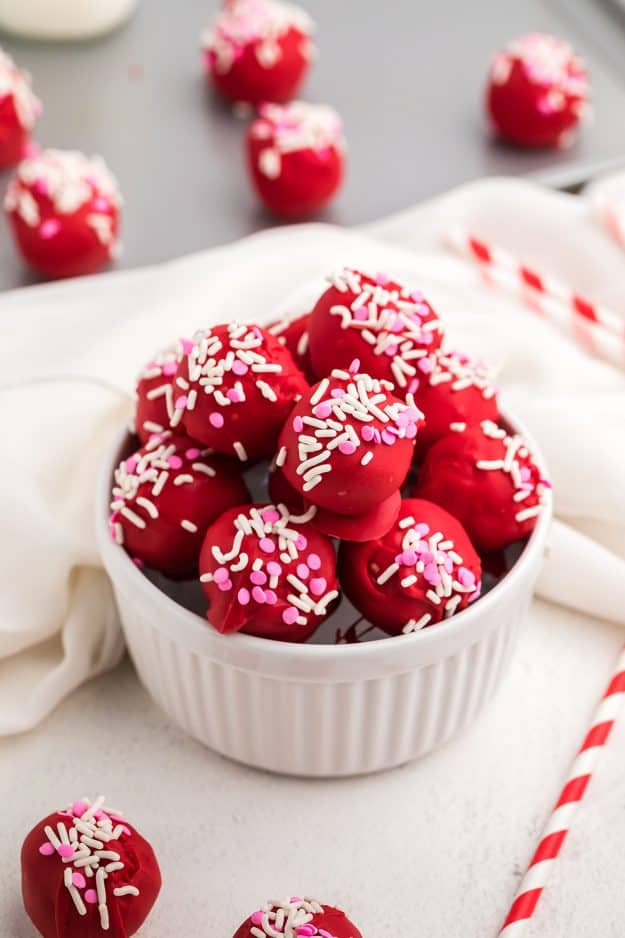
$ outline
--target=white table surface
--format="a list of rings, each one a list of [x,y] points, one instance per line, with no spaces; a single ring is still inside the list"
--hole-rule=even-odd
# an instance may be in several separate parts
[[[6,938],[33,938],[34,932],[22,911],[19,893],[19,853],[22,837],[39,817],[81,795],[105,794],[154,842],[165,882],[161,899],[141,934],[147,938],[169,938],[173,935],[229,937],[246,914],[271,895],[304,892],[346,907],[367,938],[495,938],[497,929],[613,665],[622,641],[622,631],[535,601],[507,680],[491,705],[463,736],[420,761],[378,776],[335,781],[308,781],[267,775],[224,760],[183,735],[151,702],[127,660],[114,672],[82,688],[33,733],[0,741],[0,802],[3,806],[0,839],[0,935]],[[625,919],[625,897],[619,863],[625,831],[622,776],[625,768],[625,720],[606,752],[527,938],[621,938]]]

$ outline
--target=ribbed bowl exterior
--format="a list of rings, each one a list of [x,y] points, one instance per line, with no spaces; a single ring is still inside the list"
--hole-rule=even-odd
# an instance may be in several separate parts
[[[120,440],[103,472],[98,509],[98,533],[103,560],[112,580],[128,646],[140,678],[156,702],[185,731],[219,753],[243,763],[279,773],[313,777],[355,775],[382,770],[410,761],[438,747],[470,723],[494,694],[508,666],[537,576],[546,543],[550,511],[546,508],[527,546],[511,571],[489,594],[442,626],[411,635],[352,646],[289,645],[241,635],[221,636],[196,615],[182,608],[147,580],[108,535],[106,516],[111,473],[121,446]]]

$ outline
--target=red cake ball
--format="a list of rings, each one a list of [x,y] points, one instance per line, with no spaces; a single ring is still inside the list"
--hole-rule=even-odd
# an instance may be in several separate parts
[[[419,373],[417,362],[440,346],[442,338],[442,328],[438,317],[421,292],[392,281],[385,275],[372,276],[349,268],[345,268],[329,279],[330,286],[318,300],[312,311],[309,328],[310,355],[314,372],[320,378],[330,373],[333,368],[346,368],[354,358],[360,359],[362,370],[375,377],[390,380],[402,396],[416,389]]]
[[[310,358],[308,329],[310,320],[310,313],[305,313],[296,317],[282,319],[267,326],[267,331],[273,335],[288,349],[297,365],[310,381],[314,384],[314,379],[311,366]]]
[[[21,854],[22,892],[25,909],[34,926],[44,938],[128,938],[136,933],[148,917],[161,888],[161,875],[155,854],[150,844],[117,812],[104,806],[104,798],[98,798],[92,805],[86,798],[77,801],[67,808],[50,814],[35,826],[24,841]]]
[[[485,420],[497,421],[499,417],[497,389],[487,368],[480,362],[473,361],[463,353],[456,351],[443,351],[439,349],[431,355],[417,361],[418,386],[414,394],[415,402],[425,415],[425,425],[418,439],[418,451],[423,452],[437,440],[452,431],[463,432],[468,425],[476,425]]]
[[[247,137],[247,157],[252,180],[260,198],[270,211],[287,218],[305,217],[319,211],[336,193],[344,176],[345,148],[342,133],[342,120],[332,108],[298,101],[285,106],[266,104],[260,107],[260,116],[251,124]]]
[[[200,331],[194,335],[192,347],[180,364],[175,382],[177,396],[173,407],[184,410],[183,424],[188,435],[219,452],[234,456],[243,461],[273,456],[278,435],[295,402],[308,392],[308,383],[295,364],[288,350],[270,333],[255,325],[232,323]]]
[[[138,566],[147,566],[174,579],[187,579],[197,576],[199,554],[207,528],[225,509],[249,501],[247,489],[235,464],[222,458],[210,455],[193,441],[181,436],[173,436],[163,440],[157,434],[142,449],[122,461],[116,471],[112,495],[110,522],[111,535],[129,554]]]
[[[48,277],[64,277],[89,274],[104,266],[117,255],[119,249],[118,234],[121,199],[116,181],[99,157],[88,158],[76,151],[47,150],[20,163],[7,191],[5,206],[20,251],[25,261],[36,270]]]
[[[445,510],[430,502],[415,498],[404,500],[397,520],[384,537],[361,544],[343,542],[341,546],[339,566],[342,585],[350,601],[370,622],[392,635],[416,631],[440,621],[463,609],[481,594],[481,561],[461,524]]]
[[[207,531],[200,557],[200,577],[208,602],[208,620],[221,633],[241,632],[282,641],[302,642],[307,640],[333,608],[339,596],[335,552],[331,541],[310,524],[311,510],[302,515],[293,515],[284,505],[261,504],[230,509],[220,516]]]
[[[297,6],[277,0],[231,0],[224,7],[213,26],[203,37],[203,54],[206,71],[213,85],[219,93],[232,102],[256,105],[265,101],[286,102],[293,96],[303,80],[315,52],[312,37],[314,26],[309,16]]]
[[[27,154],[29,139],[35,123],[42,110],[40,102],[32,92],[30,76],[18,68],[10,57],[0,50],[0,170],[15,165]]]
[[[340,909],[328,905],[324,905],[311,898],[290,897],[282,901],[269,901],[245,920],[235,933],[234,938],[275,938],[283,935],[287,938],[362,938],[362,934]]]
[[[549,496],[551,486],[537,465],[526,443],[521,436],[509,433],[495,423],[484,421],[481,425],[462,432],[450,434],[433,445],[427,453],[419,474],[414,492],[415,496],[435,502],[453,514],[463,525],[476,548],[482,552],[496,551],[531,534],[543,505]]]
[[[368,535],[368,521],[390,500],[392,509],[386,523],[389,528],[399,508],[399,489],[405,479],[412,457],[415,439],[423,416],[410,397],[406,403],[394,397],[391,384],[359,371],[359,363],[354,361],[349,371],[335,370],[311,390],[296,406],[290,415],[280,436],[276,464],[289,484],[309,503],[319,507],[314,523],[332,535],[359,539]],[[352,520],[353,530],[347,524],[345,516]],[[336,520],[338,528],[331,526]]]
[[[589,116],[589,88],[586,71],[583,63],[566,42],[548,34],[533,33],[517,39],[494,57],[489,74],[486,98],[487,108],[494,128],[503,138],[522,147],[561,148],[572,143],[581,122]]]
[[[154,356],[146,365],[136,381],[134,429],[141,442],[145,444],[155,434],[161,434],[169,429],[178,427],[182,419],[184,411],[181,406],[175,407],[180,397],[176,392],[175,378],[179,363],[184,355],[190,352],[193,344],[190,340],[181,338],[175,344]]]

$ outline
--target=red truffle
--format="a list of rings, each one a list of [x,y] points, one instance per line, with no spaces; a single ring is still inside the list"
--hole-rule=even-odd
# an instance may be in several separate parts
[[[25,839],[21,852],[22,892],[26,911],[36,929],[46,938],[128,938],[136,933],[147,918],[160,890],[162,878],[152,846],[127,821],[103,805],[104,799],[99,797],[93,805],[87,800],[76,801],[66,809],[49,815],[37,824]]]
[[[186,579],[197,576],[199,552],[208,526],[228,507],[246,502],[249,498],[246,486],[235,464],[223,458],[210,455],[187,437],[173,436],[163,440],[157,435],[140,450],[122,461],[115,474],[111,506],[110,526],[112,537],[122,545],[139,566],[145,565],[174,579]]]
[[[358,610],[374,625],[393,635],[406,634],[439,622],[465,607],[479,596],[481,587],[481,562],[461,524],[446,511],[431,502],[413,498],[402,501],[398,519],[384,537],[361,544],[345,543],[341,545],[339,565],[341,580],[345,593]]]
[[[284,505],[261,504],[227,510],[207,531],[200,557],[200,577],[209,605],[207,616],[212,626],[222,633],[242,632],[283,641],[302,642],[307,640],[335,605],[339,595],[334,548],[331,541],[309,523],[312,510],[301,516],[292,515]]]
[[[314,376],[311,368],[308,331],[310,319],[310,312],[291,318],[285,318],[269,324],[266,330],[273,335],[288,349],[297,365],[311,383],[314,383]]]
[[[30,135],[37,119],[41,113],[41,104],[32,92],[30,76],[18,68],[10,57],[0,50],[0,170],[14,165],[27,155]]]
[[[260,198],[271,212],[286,218],[301,218],[318,212],[335,195],[343,178],[345,160],[341,118],[332,108],[298,101],[286,106],[267,104],[260,107],[260,115],[250,126],[247,137],[247,158],[252,181]]]
[[[137,435],[144,445],[155,434],[160,434],[179,425],[183,415],[183,409],[174,407],[178,397],[174,382],[179,363],[184,355],[190,352],[193,344],[187,339],[179,339],[177,343],[154,356],[147,364],[138,377],[135,394],[135,405],[134,428]]]
[[[362,938],[362,934],[340,909],[327,905],[323,905],[311,898],[290,897],[281,902],[273,901],[267,903],[242,923],[235,933],[234,938],[262,938],[266,936],[273,938],[277,935],[283,935],[287,938],[336,938]]]
[[[277,0],[232,0],[224,6],[213,27],[203,36],[203,54],[206,71],[216,90],[231,102],[255,105],[265,101],[286,102],[294,95],[304,78],[314,54],[314,46],[311,39],[314,27],[308,15],[297,6]]]
[[[274,336],[259,327],[246,324],[232,323],[197,332],[193,338],[193,346],[181,362],[175,382],[177,396],[173,406],[184,411],[183,424],[188,435],[221,453],[237,456],[241,461],[273,456],[280,430],[295,402],[308,392],[308,384],[287,350]]]
[[[27,264],[46,276],[55,278],[89,274],[106,265],[119,252],[118,234],[121,199],[116,182],[100,158],[88,158],[77,152],[49,150],[21,162],[9,186],[4,204],[20,251]]]
[[[403,396],[416,388],[419,374],[417,362],[440,346],[442,338],[442,327],[437,315],[421,293],[391,280],[385,275],[372,276],[348,268],[330,278],[330,286],[319,298],[312,311],[309,328],[310,355],[314,372],[320,378],[330,373],[333,368],[346,368],[355,358],[360,360],[362,370],[377,378],[387,379],[396,386],[396,393]]]
[[[533,33],[517,39],[494,57],[489,74],[486,98],[487,109],[494,128],[505,139],[521,147],[562,148],[572,143],[581,122],[591,113],[588,101],[589,89],[585,67],[569,45],[559,38],[546,34]]]
[[[469,425],[476,425],[485,420],[496,422],[499,418],[497,392],[488,369],[481,363],[473,361],[462,353],[454,351],[448,352],[439,349],[431,355],[417,361],[418,387],[414,393],[415,402],[425,415],[425,426],[419,435],[417,449],[421,453],[439,439],[451,431],[462,432]]]
[[[375,510],[387,499],[396,495],[406,476],[412,457],[415,438],[423,416],[411,400],[405,403],[394,397],[391,384],[358,371],[358,362],[353,362],[350,371],[336,370],[312,389],[294,408],[281,433],[276,463],[290,485],[309,502],[331,514],[364,517]]]
[[[427,453],[419,474],[414,492],[415,496],[434,502],[453,514],[463,525],[476,548],[482,552],[496,551],[529,535],[534,528],[544,502],[549,497],[550,485],[537,465],[522,436],[511,434],[493,422],[485,421],[480,426],[451,434],[435,443]]]

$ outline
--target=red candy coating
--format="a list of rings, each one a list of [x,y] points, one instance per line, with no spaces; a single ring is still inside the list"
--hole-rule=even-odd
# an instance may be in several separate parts
[[[464,354],[457,352],[445,352],[439,349],[431,355],[418,361],[417,366],[419,372],[418,387],[414,394],[415,402],[425,415],[425,425],[419,434],[417,449],[419,453],[425,452],[434,442],[452,431],[461,431],[468,425],[477,425],[484,420],[497,421],[499,417],[496,388],[492,383],[489,372],[482,364],[472,361]]]
[[[486,97],[486,106],[495,129],[502,137],[522,147],[555,148],[567,146],[572,140],[576,131],[589,112],[587,75],[583,64],[568,44],[559,38],[545,34],[534,33],[517,39],[495,56],[490,69]]]
[[[362,934],[340,909],[327,905],[322,905],[314,900],[293,898],[280,903],[269,903],[246,919],[235,933],[234,938],[253,938],[260,935],[275,936],[276,932],[283,934],[283,928],[276,927],[276,915],[283,914],[286,921],[290,915],[296,923],[295,929],[297,934],[303,938],[362,938]]]
[[[403,500],[398,519],[383,537],[361,544],[345,543],[341,545],[339,565],[342,585],[348,598],[370,622],[392,635],[412,632],[438,622],[464,608],[479,595],[481,574],[480,560],[461,524],[438,505],[415,498]]]
[[[94,876],[86,877],[84,868],[72,862],[64,862],[61,853],[53,845],[45,828],[51,829],[53,838],[59,843],[58,823],[68,832],[74,828],[74,820],[80,821],[79,806],[88,807],[84,802],[76,802],[74,808],[50,814],[34,827],[24,841],[21,852],[22,892],[25,909],[34,926],[44,938],[128,938],[136,933],[146,919],[160,891],[161,875],[152,846],[125,820],[100,810],[90,825],[95,839],[100,831],[115,835],[104,844],[105,849],[119,855],[119,862],[105,857],[93,868]],[[100,911],[96,883],[99,869],[104,870],[105,911]],[[66,870],[72,870],[72,891],[65,883]],[[80,851],[96,857],[95,848],[82,846]],[[113,862],[121,867],[105,870]],[[108,916],[108,929],[101,926]],[[115,896],[115,890],[122,890],[125,894]],[[83,831],[76,830],[78,837],[83,837]],[[60,850],[70,849],[61,844]]]
[[[368,513],[400,488],[408,471],[422,414],[417,408],[394,397],[388,383],[358,372],[355,362],[352,372],[335,371],[317,385],[295,406],[280,435],[277,462],[288,482],[309,502],[333,513],[352,516]]]
[[[267,331],[274,335],[288,349],[297,365],[311,383],[316,383],[312,370],[310,359],[309,340],[308,331],[310,319],[310,313],[306,313],[291,319],[283,319],[267,325]]]
[[[205,68],[215,89],[224,97],[233,102],[257,105],[264,101],[285,102],[291,98],[303,81],[314,52],[311,36],[314,28],[312,22],[305,12],[292,4],[271,0],[235,0],[226,5],[211,30],[207,32],[203,40],[203,52]]]
[[[178,406],[184,406],[183,424],[188,434],[219,452],[235,456],[242,461],[273,456],[278,435],[295,401],[308,392],[308,384],[286,348],[274,336],[257,326],[233,323],[201,331],[193,337],[193,347],[181,362],[175,382],[179,392]]]
[[[100,158],[89,159],[77,152],[49,150],[21,162],[9,186],[4,203],[20,252],[27,263],[45,276],[56,278],[89,274],[108,264],[118,251],[119,215],[121,200],[115,181]]]
[[[391,280],[384,275],[373,276],[346,268],[330,279],[330,287],[321,295],[312,311],[309,328],[310,355],[314,372],[319,377],[329,374],[334,368],[347,368],[354,359],[358,359],[364,372],[393,382],[398,396],[414,390],[419,373],[417,366],[419,360],[438,348],[442,339],[442,328],[436,313],[420,293]]]
[[[528,536],[534,528],[543,502],[547,498],[550,487],[521,436],[509,434],[502,428],[485,421],[481,426],[470,428],[461,433],[453,433],[435,443],[427,453],[419,473],[414,492],[415,496],[437,503],[453,514],[463,525],[476,548],[482,552],[495,551]]]
[[[301,642],[307,640],[334,607],[339,596],[336,574],[336,556],[332,542],[309,523],[310,512],[302,516],[292,516],[283,505],[262,504],[225,511],[207,531],[200,557],[200,577],[209,605],[207,616],[212,626],[222,633],[242,632],[283,641]]]
[[[111,534],[139,565],[146,565],[174,579],[185,579],[197,576],[198,555],[208,526],[228,507],[246,502],[250,497],[237,465],[221,457],[205,454],[194,441],[182,436],[172,436],[161,442],[157,436],[139,451],[122,461],[115,474],[110,520]]]
[[[342,135],[342,123],[335,111],[328,107],[296,102],[284,107],[273,104],[262,105],[259,117],[250,126],[247,137],[247,159],[252,180],[260,198],[271,211],[285,218],[305,217],[319,211],[337,192],[344,174],[344,145]]]
[[[18,69],[12,59],[0,50],[0,170],[17,164],[27,153],[29,138],[36,120],[41,112],[41,104],[31,90],[30,76]]]
[[[162,433],[180,424],[184,410],[175,408],[175,403],[178,399],[174,382],[179,362],[184,354],[189,352],[191,347],[190,340],[180,339],[176,344],[157,354],[145,367],[138,378],[135,395],[135,412],[134,427],[140,440],[144,445],[155,434]]]

